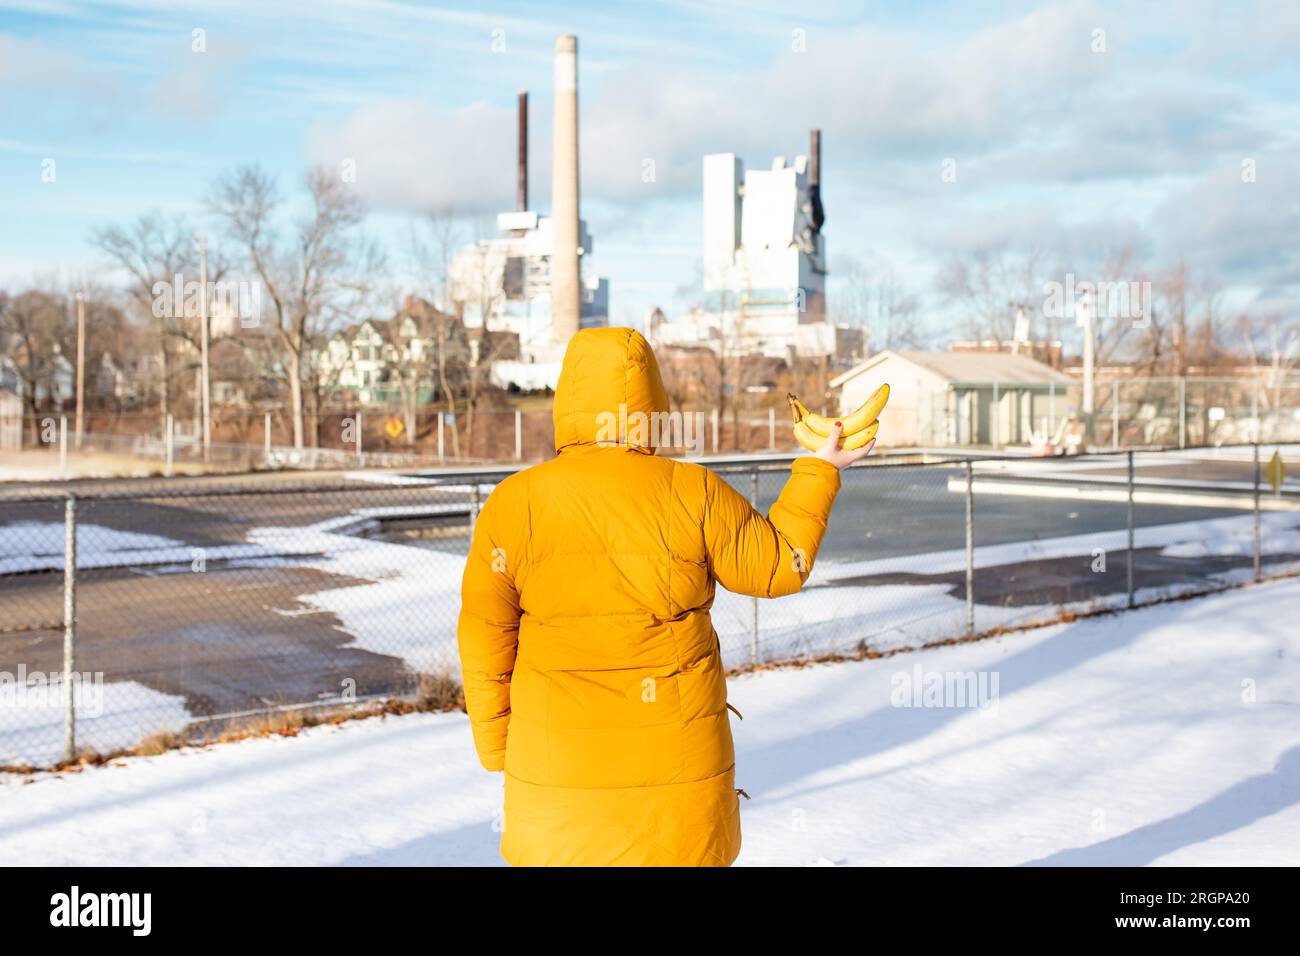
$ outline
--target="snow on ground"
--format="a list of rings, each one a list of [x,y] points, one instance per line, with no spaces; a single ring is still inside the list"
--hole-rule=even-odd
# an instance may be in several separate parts
[[[740,785],[754,798],[742,804],[744,840],[740,864],[1078,864],[1297,864],[1300,858],[1300,634],[1291,623],[1300,607],[1300,581],[1281,581],[1200,599],[891,658],[754,674],[731,681],[730,698],[746,720],[733,720]],[[497,864],[501,777],[478,769],[464,715],[444,714],[368,720],[304,733],[136,759],[75,774],[0,778],[0,864]],[[943,703],[906,690],[919,667],[921,688],[930,675],[983,675],[984,706],[896,706],[902,702]]]
[[[1123,553],[1127,546],[1127,530],[1122,530],[1093,532],[975,547],[975,567],[983,568],[1080,555],[1091,555],[1095,548],[1112,554]],[[1238,554],[1238,542],[1253,542],[1253,514],[1135,527],[1135,548],[1161,547],[1168,554],[1171,547],[1198,541],[1206,547],[1206,554]],[[965,569],[966,549],[958,548],[905,556],[837,563],[817,562],[810,576],[810,583],[817,584],[836,578],[901,571],[928,574],[937,574]],[[1300,514],[1288,512],[1261,513],[1261,546],[1265,555],[1300,552]]]
[[[296,563],[362,579],[365,583],[301,595],[304,605],[335,614],[358,648],[403,658],[417,671],[437,671],[456,661],[455,637],[463,556],[404,544],[338,535],[337,529],[353,519],[346,516],[311,528],[255,529],[247,539],[273,553],[283,544],[321,556]],[[815,564],[809,587],[796,595],[760,603],[760,659],[771,660],[852,651],[863,637],[877,650],[912,647],[965,632],[965,598],[938,584],[815,587],[853,576],[901,572],[940,574],[965,568],[965,549],[853,562]],[[1197,548],[1207,554],[1238,555],[1253,542],[1253,516],[1246,515],[1137,528],[1136,547]],[[1090,557],[1097,547],[1114,554],[1127,547],[1125,530],[976,547],[975,566],[982,569],[1073,555]],[[742,666],[751,660],[753,599],[718,589],[713,615],[727,666]],[[975,610],[978,631],[1056,618],[1056,606],[979,606]],[[1300,517],[1287,512],[1261,515],[1265,555],[1300,552]],[[1139,589],[1138,601],[1154,600],[1178,589]],[[1099,603],[1090,599],[1066,606],[1066,610],[1085,610]],[[1117,606],[1127,599],[1120,593],[1112,600]]]
[[[363,582],[300,595],[302,605],[335,614],[356,647],[402,659],[417,672],[457,670],[456,632],[463,567],[462,555],[348,534],[408,508],[365,508],[306,527],[252,528],[243,544],[206,547],[201,552],[206,560],[224,559],[237,564],[304,566],[351,577]],[[939,583],[820,586],[853,576],[903,572],[940,575],[965,568],[965,550],[956,550],[844,563],[818,562],[806,590],[777,601],[760,602],[758,659],[771,660],[852,652],[864,638],[874,650],[906,649],[966,632],[965,598]],[[80,737],[100,750],[127,746],[156,731],[182,729],[190,718],[183,701],[130,682],[105,684],[105,716]],[[1137,547],[1159,547],[1173,557],[1248,556],[1253,545],[1253,515],[1238,516],[1136,528]],[[176,564],[188,568],[196,550],[182,541],[87,524],[78,528],[79,564],[90,567]],[[43,762],[62,748],[59,711],[11,706],[0,692],[0,762]],[[1077,555],[1089,561],[1094,548],[1123,552],[1127,532],[1118,531],[976,547],[975,564],[982,569]],[[23,522],[0,527],[0,573],[33,567],[62,565],[62,524]],[[719,589],[712,614],[727,666],[744,666],[752,660],[753,600]],[[1061,610],[1088,610],[1104,602],[1087,599],[1063,606],[976,606],[977,631],[1055,619]],[[1265,556],[1300,552],[1300,517],[1292,513],[1266,513],[1260,516]],[[1179,588],[1139,589],[1139,604],[1178,592]],[[1218,576],[1234,582],[1250,576],[1250,567]],[[434,514],[463,507],[443,504],[420,509]],[[141,734],[131,734],[132,721],[150,717]],[[1126,598],[1118,593],[1107,600],[1118,607]],[[1265,558],[1265,573],[1282,566]],[[1205,586],[1189,583],[1183,591]]]
[[[61,522],[20,521],[0,526],[0,574],[51,568],[62,568],[64,563],[65,525]],[[81,523],[77,530],[78,564],[84,567],[98,567],[148,558],[162,549],[176,549],[182,546],[181,542],[157,535],[119,530],[90,523]],[[187,550],[184,559],[187,563],[191,559]]]
[[[335,533],[332,527],[317,526],[312,528],[278,529],[254,529],[248,536],[249,540],[272,550],[283,536],[291,540],[299,549],[320,552],[320,558],[295,562],[300,565],[362,579],[365,583],[301,595],[298,600],[307,606],[336,614],[344,630],[355,639],[348,645],[404,659],[415,671],[436,672],[456,663],[455,634],[460,602],[460,586],[465,560],[462,555],[365,538],[354,538]]]
[[[73,682],[77,714],[77,743],[102,753],[133,746],[152,734],[185,727],[192,719],[182,696],[167,694],[133,681],[106,682],[89,674],[79,674]],[[0,765],[47,766],[64,754],[65,740],[64,685],[57,675],[0,674]]]

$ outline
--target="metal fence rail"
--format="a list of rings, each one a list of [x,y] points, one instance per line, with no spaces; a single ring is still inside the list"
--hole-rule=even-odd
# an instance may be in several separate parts
[[[157,480],[59,490],[23,489],[0,495],[0,765],[44,767],[74,756],[209,736],[266,714],[420,695],[427,683],[458,673],[455,642],[461,572],[473,522],[488,492],[511,468],[309,481],[291,476]],[[1262,478],[1272,447],[1246,446],[1207,450],[1132,451],[1067,459],[929,456],[877,460],[849,469],[809,585],[799,594],[770,603],[719,591],[712,611],[725,662],[735,668],[820,656],[876,654],[1108,609],[1119,609],[1300,570],[1300,489],[1293,483],[1275,495]],[[773,503],[790,471],[788,457],[712,464],[762,511]]]
[[[211,444],[204,450],[198,418],[142,412],[87,415],[79,432],[72,417],[58,413],[0,417],[0,453],[23,451],[49,456],[48,467],[64,472],[80,455],[155,462],[165,474],[204,468],[235,470],[332,469],[375,466],[413,467],[452,463],[536,461],[552,454],[554,436],[550,408],[478,409],[471,418],[424,404],[410,413],[395,406],[358,406],[345,411],[332,410],[311,421],[304,448],[294,448],[291,422],[284,409],[225,408],[216,410]],[[1256,442],[1300,442],[1300,380],[1279,374],[1266,377],[1107,378],[1096,383],[1086,441],[1090,448],[1111,451],[1156,446],[1187,448]],[[1082,385],[1026,387],[1021,383],[993,382],[958,393],[948,386],[919,388],[907,412],[892,410],[891,433],[916,446],[1008,447],[1029,445],[1035,435],[1051,439],[1068,419],[1084,418]],[[798,452],[788,429],[788,413],[779,395],[766,395],[742,410],[710,408],[678,409],[679,414],[699,419],[696,454],[766,451]]]

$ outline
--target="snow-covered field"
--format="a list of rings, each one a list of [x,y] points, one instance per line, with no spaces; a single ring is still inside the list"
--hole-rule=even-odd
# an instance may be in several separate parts
[[[1300,864],[1300,581],[1281,581],[1205,598],[891,658],[754,674],[731,681],[731,701],[746,717],[735,721],[739,785],[745,788],[743,864]],[[496,864],[501,777],[478,769],[464,715],[449,714],[368,720],[304,733],[132,760],[75,774],[0,777],[0,864]],[[929,695],[931,675],[974,675],[981,708]]]
[[[393,513],[409,514],[410,508],[366,508],[305,527],[251,528],[244,543],[196,549],[182,541],[87,524],[78,529],[79,562],[83,568],[175,563],[187,567],[196,555],[248,565],[309,567],[358,579],[360,583],[300,595],[303,606],[335,614],[355,647],[400,658],[418,673],[457,669],[455,634],[463,556],[349,534]],[[965,633],[965,598],[939,583],[817,586],[851,577],[892,573],[940,574],[964,569],[965,551],[956,550],[854,562],[819,561],[804,592],[761,604],[759,658],[772,661],[852,651],[863,638],[877,651],[907,648]],[[183,698],[157,692],[135,682],[114,681],[108,673],[97,714],[83,714],[78,738],[102,751],[130,746],[154,732],[182,729],[191,720]],[[0,682],[0,762],[45,765],[63,751],[61,707],[39,706],[17,698],[15,684]],[[1249,556],[1253,543],[1253,517],[1242,515],[1137,528],[1135,545],[1178,557]],[[975,568],[988,569],[1070,556],[1089,562],[1094,548],[1122,554],[1127,533],[1118,531],[976,547]],[[63,526],[56,523],[24,522],[0,528],[0,572],[62,566]],[[745,666],[751,660],[752,599],[719,590],[712,614],[728,666]],[[1261,515],[1265,573],[1285,567],[1286,559],[1268,559],[1300,552],[1300,519],[1294,512]],[[982,630],[1054,619],[1064,610],[1086,610],[1098,605],[1094,597],[1066,606],[976,606],[976,628]],[[1139,588],[1138,603],[1162,598],[1178,588]],[[1252,571],[1248,566],[1218,576],[1226,582],[1247,579]],[[430,505],[423,510],[435,514],[461,505]],[[1119,592],[1111,597],[1118,607],[1125,599]]]
[[[368,583],[301,595],[303,604],[335,614],[360,648],[401,657],[418,671],[435,671],[456,660],[454,633],[459,610],[463,556],[337,533],[342,518],[309,528],[252,530],[247,539],[272,554],[284,547],[321,556],[294,561],[324,571],[352,576]],[[849,577],[906,572],[937,574],[965,568],[964,549],[856,562],[818,561],[804,591],[778,600],[761,602],[760,658],[772,660],[850,652],[865,635],[876,651],[912,647],[965,632],[965,600],[940,584],[818,586]],[[1137,528],[1135,546],[1186,555],[1192,549],[1200,556],[1248,556],[1253,545],[1253,516],[1246,515]],[[1069,556],[1084,556],[1085,568],[1095,548],[1121,555],[1126,544],[1126,531],[1065,536],[975,548],[975,568],[986,569]],[[749,664],[753,600],[719,589],[712,614],[728,667]],[[1261,515],[1265,572],[1275,567],[1269,556],[1300,552],[1300,518],[1291,512]],[[978,631],[1054,618],[1060,613],[1054,606],[979,606],[975,610]],[[1138,602],[1155,600],[1177,589],[1138,589]],[[1223,576],[1226,582],[1251,576],[1249,568]],[[1095,607],[1094,600],[1081,600],[1071,610]],[[1117,593],[1113,603],[1122,605],[1126,597]],[[1122,558],[1116,558],[1117,573],[1122,573]]]

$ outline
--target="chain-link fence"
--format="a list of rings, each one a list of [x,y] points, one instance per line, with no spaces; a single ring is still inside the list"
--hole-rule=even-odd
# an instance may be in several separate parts
[[[205,448],[201,422],[192,411],[165,416],[156,413],[88,414],[78,429],[76,415],[0,415],[0,468],[7,452],[43,456],[51,476],[80,474],[68,464],[93,456],[152,466],[152,472],[169,475],[201,471],[306,470],[539,461],[552,454],[554,437],[549,402],[526,399],[527,407],[452,412],[427,404],[409,408],[368,406],[303,417],[301,443],[295,440],[293,421],[286,409],[218,408],[213,415],[210,440]],[[1062,443],[1067,426],[1082,428],[1081,443],[1095,450],[1160,446],[1181,448],[1300,441],[1300,382],[1279,375],[1271,377],[1103,378],[1095,384],[1091,412],[1083,408],[1082,386],[1007,382],[924,385],[890,408],[889,430],[903,445],[929,449],[965,446],[996,448]],[[745,395],[744,405],[679,411],[699,424],[690,437],[694,454],[770,451],[796,452],[783,393]],[[113,474],[112,462],[101,462],[99,472]]]
[[[422,686],[458,673],[455,645],[460,579],[473,521],[485,496],[510,468],[456,474],[217,478],[127,483],[76,495],[15,489],[0,497],[0,766],[49,766],[85,749],[100,753],[211,736],[274,713],[419,696]],[[1300,570],[1300,487],[1292,480],[1274,493],[1268,479],[1274,446],[1239,446],[1214,450],[1139,452],[1059,458],[887,456],[849,469],[808,588],[775,602],[719,592],[712,612],[725,662],[730,667],[836,655],[870,655],[1130,606]],[[712,465],[765,512],[789,476],[788,458]],[[1292,445],[1280,457],[1300,458]]]

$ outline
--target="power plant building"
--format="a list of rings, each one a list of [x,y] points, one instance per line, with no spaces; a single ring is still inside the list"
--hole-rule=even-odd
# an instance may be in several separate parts
[[[458,304],[467,326],[517,334],[519,343],[519,359],[493,361],[491,375],[495,384],[531,389],[556,386],[566,343],[579,328],[608,325],[610,284],[603,278],[582,275],[582,262],[592,254],[592,238],[579,214],[577,39],[566,34],[557,38],[554,65],[555,94],[551,216],[542,216],[529,209],[527,167],[528,147],[527,93],[520,93],[518,181],[516,211],[497,216],[501,237],[481,240],[457,252],[450,266],[451,298]]]
[[[519,336],[520,359],[516,362],[499,362],[492,375],[504,386],[512,382],[522,388],[554,387],[566,342],[558,340],[553,330],[551,266],[555,243],[554,218],[527,211],[500,214],[496,220],[502,236],[477,242],[460,250],[451,261],[450,278],[452,299],[462,305],[465,325],[515,333]],[[593,275],[580,285],[580,327],[607,326],[609,311],[609,282]],[[579,221],[579,239],[582,258],[591,254],[592,243],[585,222]],[[537,366],[531,369],[516,366]]]
[[[658,324],[656,337],[665,345],[705,345],[781,358],[834,356],[837,351],[836,329],[826,321],[826,286],[827,264],[820,187],[820,133],[813,130],[809,156],[777,157],[767,169],[746,169],[742,160],[732,153],[706,155],[703,164],[703,301],[700,308],[681,320]]]

